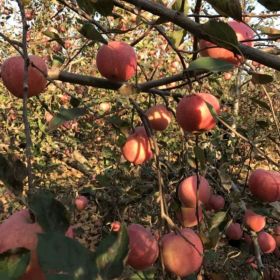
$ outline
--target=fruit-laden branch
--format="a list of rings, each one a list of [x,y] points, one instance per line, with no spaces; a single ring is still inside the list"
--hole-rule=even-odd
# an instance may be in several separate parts
[[[56,72],[49,72],[48,75],[51,80],[59,80],[59,81],[72,83],[106,89],[117,90],[122,86],[123,82],[117,82],[108,80],[103,78],[99,78],[62,71],[63,72],[54,71]],[[171,93],[163,90],[155,89],[155,87],[163,86],[175,82],[187,79],[192,78],[189,82],[193,82],[198,80],[201,76],[198,74],[202,74],[205,72],[197,72],[189,71],[187,76],[186,71],[179,74],[173,76],[167,77],[157,80],[150,81],[137,84],[137,90],[142,92],[153,93],[167,96]]]
[[[182,13],[167,8],[160,4],[147,0],[125,0],[123,1],[134,5],[155,15],[159,16],[163,19],[172,22],[177,25],[183,28],[198,38],[206,40],[215,43],[211,37],[207,33],[203,31],[200,24],[196,23],[192,20],[191,20]],[[239,44],[238,48],[247,59],[250,59],[277,70],[280,70],[280,58],[277,56],[267,53],[266,53],[254,48],[240,44]],[[232,51],[237,54],[239,54],[237,49],[234,50],[230,49]],[[118,3],[116,0],[114,2]]]

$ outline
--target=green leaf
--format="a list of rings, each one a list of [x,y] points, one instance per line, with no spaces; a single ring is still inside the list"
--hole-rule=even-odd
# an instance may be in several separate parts
[[[73,120],[79,117],[83,116],[87,114],[87,109],[85,108],[74,108],[66,109],[62,107],[61,107],[60,111],[54,116],[50,122],[48,127],[48,131],[52,131],[57,128],[64,123],[64,122]]]
[[[18,280],[24,273],[25,272],[30,260],[30,251],[22,248],[14,250],[8,251],[2,254],[0,254],[0,279],[11,280]]]
[[[252,75],[252,82],[256,84],[264,84],[271,83],[273,81],[273,77],[271,75],[265,74],[254,72],[250,75]]]
[[[170,37],[172,41],[176,48],[178,48],[181,43],[182,43],[183,39],[186,34],[186,31],[182,29],[174,31],[173,31],[170,33]]]
[[[6,187],[16,195],[18,195],[22,193],[23,189],[23,181],[27,176],[27,169],[24,163],[16,156],[12,154],[0,154],[0,180],[4,183]]]
[[[207,2],[211,4],[212,7],[221,15],[231,17],[239,21],[242,21],[242,8],[239,0],[206,0]]]
[[[126,259],[129,249],[128,245],[129,243],[128,235],[126,226],[122,224],[120,231],[116,232],[112,232],[103,240],[101,242],[96,251],[94,255],[94,262],[96,266],[98,276],[102,279],[113,279],[118,277],[121,275],[124,268],[125,259]]]
[[[91,23],[87,22],[83,22],[83,25],[79,31],[82,35],[88,39],[93,41],[96,42],[100,42],[106,44],[107,44],[107,40],[101,35]]]
[[[235,49],[239,50],[238,47],[239,44],[238,41],[235,31],[226,23],[214,20],[210,20],[206,23],[201,25],[201,29],[210,36],[214,43],[221,47],[226,47],[224,48],[230,47],[231,49]]]
[[[66,208],[62,203],[55,199],[53,195],[49,191],[42,190],[29,196],[28,201],[29,207],[32,212],[35,216],[36,220],[42,227],[46,231],[59,231],[63,233],[68,229],[69,225],[69,220],[67,214]]]
[[[50,38],[54,41],[58,42],[60,45],[64,47],[64,42],[57,33],[50,31],[45,31],[41,33],[45,34],[44,35]]]
[[[129,279],[132,280],[144,280],[142,279],[149,280],[153,280],[155,279],[155,275],[156,271],[155,268],[153,268],[143,271],[139,271],[132,275]]]
[[[182,7],[182,0],[175,0],[177,1],[173,4],[172,9],[176,10],[180,12],[184,12],[182,13],[187,14],[189,10],[188,0],[185,0],[184,7]]]
[[[257,1],[268,9],[268,10],[273,11],[279,11],[280,9],[280,1],[278,0],[259,0]]]
[[[44,233],[38,235],[38,241],[37,252],[39,260],[40,265],[42,269],[46,275],[47,280],[97,280],[94,275],[94,269],[92,260],[92,256],[91,252],[82,246],[78,241],[69,238],[60,233]]]
[[[203,70],[211,72],[216,72],[227,71],[233,68],[234,65],[231,63],[221,60],[209,57],[201,57],[193,61],[189,64],[188,71],[194,71]]]
[[[227,212],[218,212],[211,218],[210,225],[210,231],[214,230],[213,229],[218,227],[225,219],[227,215]]]
[[[81,9],[82,9],[87,13],[90,15],[91,15],[96,11],[102,15],[105,16],[111,15],[114,5],[113,0],[77,0],[77,3]]]
[[[260,106],[260,107],[265,109],[271,112],[271,110],[269,106],[269,105],[262,101],[254,97],[249,98],[255,103]]]

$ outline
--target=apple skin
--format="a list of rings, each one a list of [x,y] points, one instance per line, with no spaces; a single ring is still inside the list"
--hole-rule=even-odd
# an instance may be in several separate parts
[[[238,223],[231,223],[227,228],[225,233],[228,239],[233,240],[240,240],[242,238],[243,232],[243,231],[240,224]]]
[[[215,48],[209,48],[215,46],[215,45],[208,41],[204,40],[200,40],[199,43],[200,48],[204,50],[200,51],[201,56],[207,56],[218,59],[224,60],[236,65],[243,61],[242,60],[241,56],[236,55],[232,52],[224,48],[217,47]],[[242,22],[238,22],[233,20],[228,22],[228,23],[231,27],[236,33],[238,41],[241,41],[249,39],[253,39],[254,35],[254,31]],[[254,42],[252,41],[250,42],[245,42],[242,44],[252,47],[254,46]],[[203,49],[207,47],[209,49]]]
[[[218,99],[214,96],[210,94],[206,93],[195,93],[197,94],[188,95],[183,97],[178,104],[176,110],[176,117],[177,123],[181,126],[184,131],[191,132],[199,132],[208,131],[214,128],[216,124],[216,122],[211,113],[206,103],[206,102],[213,106],[214,110],[218,115],[220,112],[220,107]]]
[[[146,112],[146,116],[148,117],[150,125],[154,130],[161,131],[165,130],[168,126],[170,124],[172,115],[168,110],[165,105],[161,104],[159,104],[149,108]]]
[[[199,270],[202,264],[203,260],[203,246],[201,240],[197,234],[191,229],[185,228],[180,231],[184,238],[180,235],[173,232],[167,234],[162,237],[162,254],[163,262],[165,266],[166,270],[170,271],[180,277],[185,277]],[[190,244],[191,242],[195,247]]]
[[[253,195],[259,199],[264,202],[274,202],[278,200],[280,200],[280,173],[275,171],[269,171],[262,169],[257,169],[251,173],[248,181],[248,185],[250,190]]]
[[[115,81],[123,82],[127,81],[135,75],[137,66],[137,59],[136,54],[133,48],[129,45],[127,43],[115,41],[112,41],[107,44],[103,45],[98,51],[96,58],[96,64],[98,69],[102,76],[110,80]]]
[[[272,253],[276,248],[276,242],[272,235],[264,231],[263,231],[258,234],[258,241],[261,251],[266,254]]]
[[[193,208],[181,207],[181,211],[178,214],[178,218],[181,223],[183,227],[193,227],[197,225],[198,223],[197,224],[196,208]],[[202,206],[198,206],[198,212],[199,222],[201,222],[203,218]]]
[[[197,177],[198,176],[194,175],[183,180],[180,184],[178,188],[178,197],[181,202],[185,207],[189,207],[192,208],[196,207],[196,203],[197,181]],[[199,199],[202,203],[207,204],[210,198],[211,194],[211,187],[210,187],[208,182],[203,176],[199,176],[200,181],[198,195]]]
[[[1,74],[3,82],[6,88],[14,95],[19,98],[23,98],[23,93],[24,59],[20,56],[11,57],[4,61],[1,68]],[[38,67],[36,68],[30,65],[28,69],[28,82],[29,90],[28,97],[36,96],[43,92],[46,86],[47,82],[45,76],[47,76],[47,67],[44,60],[38,56],[30,55],[29,58],[31,63]],[[38,70],[39,68],[42,72],[42,73]]]
[[[232,73],[228,72],[227,72],[225,73],[224,74],[224,80],[230,80],[232,76]]]
[[[129,239],[129,252],[127,260],[127,264],[138,270],[143,270],[153,265],[157,259],[159,254],[159,249],[157,241],[150,231],[146,229],[141,225],[137,224],[132,224],[127,227]]]
[[[152,158],[153,154],[152,152],[150,143],[144,127],[140,126],[142,127],[139,127],[135,128],[135,132],[128,137],[123,147],[122,148],[122,153],[125,159],[132,163],[136,165],[142,164]]]
[[[84,210],[87,206],[89,202],[88,198],[82,195],[78,196],[75,200],[75,205],[77,209],[81,211]]]
[[[211,210],[218,211],[224,208],[225,204],[225,202],[224,198],[220,195],[216,195],[212,194],[210,197],[210,198],[206,206],[207,211],[208,209]]]
[[[280,247],[280,225],[276,226],[273,230],[273,234],[274,232],[273,236],[276,242],[277,247]]]
[[[244,222],[247,227],[252,230],[256,232],[258,232],[260,231],[265,227],[266,223],[266,218],[263,216],[258,214],[251,210],[247,209],[245,212],[244,218]]]

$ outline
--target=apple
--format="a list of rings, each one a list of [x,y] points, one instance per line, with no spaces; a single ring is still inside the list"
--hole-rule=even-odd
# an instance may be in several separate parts
[[[197,177],[198,176],[194,175],[184,179],[179,185],[178,190],[178,197],[181,202],[185,207],[189,207],[193,208],[196,207],[197,193]],[[200,201],[205,204],[207,204],[210,198],[211,194],[211,187],[210,187],[208,182],[204,177],[199,175],[199,186],[198,195],[199,201]]]
[[[266,254],[271,253],[276,249],[276,242],[272,235],[264,231],[258,233],[258,241],[261,251]]]
[[[273,236],[276,242],[277,247],[280,247],[280,225],[279,225],[277,226],[273,229],[274,234],[273,235]]]
[[[109,102],[103,102],[99,104],[99,109],[104,112],[109,112],[111,109],[111,103]]]
[[[266,218],[263,216],[258,214],[251,210],[247,209],[245,212],[244,218],[244,222],[247,227],[252,230],[256,232],[258,232],[260,231],[265,227],[266,223]]]
[[[233,240],[240,240],[242,238],[243,232],[243,231],[240,224],[238,223],[231,223],[227,228],[225,233],[228,239]]]
[[[128,229],[129,243],[129,252],[127,260],[127,264],[135,269],[139,270],[143,270],[153,265],[157,259],[159,254],[159,249],[157,240],[155,238],[149,230],[145,229],[142,225],[138,224],[130,224],[127,229]]]
[[[183,97],[178,104],[176,110],[176,119],[178,123],[184,131],[191,132],[199,132],[208,131],[214,128],[216,124],[216,122],[209,109],[207,103],[211,105],[217,114],[221,113],[220,112],[220,107],[218,99],[214,96],[210,94],[206,93],[198,93],[189,95]]]
[[[20,56],[11,57],[4,61],[1,68],[1,74],[3,82],[6,88],[14,95],[19,98],[23,98],[24,61],[24,59]],[[46,86],[47,82],[46,78],[47,74],[47,67],[45,63],[44,59],[34,55],[29,55],[30,63],[28,70],[28,86],[29,88],[28,97],[36,96],[43,92]],[[36,68],[33,66],[35,64]]]
[[[224,60],[234,64],[237,65],[241,62],[242,62],[242,58],[238,55],[236,55],[232,52],[224,48],[216,47],[213,48],[214,44],[205,40],[200,40],[199,43],[200,49],[202,49],[200,53],[203,56],[209,56],[213,58]],[[231,27],[236,33],[236,34],[238,41],[248,40],[249,39],[253,39],[254,35],[254,31],[249,27],[243,23],[232,20],[227,23],[231,26]],[[242,44],[252,47],[254,46],[254,42],[252,41],[250,42],[245,42]]]
[[[216,195],[212,194],[210,197],[210,198],[207,204],[206,203],[206,208],[210,210],[218,211],[224,208],[225,204],[225,202],[224,198],[220,195]]]
[[[181,207],[181,211],[178,214],[179,221],[181,222],[182,226],[187,227],[193,227],[197,225],[198,224],[197,221],[196,208],[193,208]],[[198,212],[199,222],[201,222],[203,218],[202,207],[200,206],[198,206]]]
[[[75,198],[75,205],[77,209],[81,211],[82,210],[84,210],[87,206],[89,202],[88,198],[82,195],[79,195],[79,196]]]
[[[224,74],[224,80],[230,80],[232,76],[232,73],[228,72],[227,72],[225,73]]]
[[[146,112],[146,116],[148,117],[150,125],[154,130],[162,131],[166,129],[170,123],[171,121],[172,114],[168,110],[165,105],[161,104],[159,104],[149,108]]]
[[[248,181],[248,185],[250,190],[253,195],[262,201],[267,202],[274,202],[278,200],[280,200],[280,173],[275,171],[269,171],[262,169],[257,169],[251,173]]]
[[[115,41],[110,41],[107,45],[103,45],[98,51],[96,58],[96,64],[98,69],[102,76],[110,80],[124,82],[128,80],[134,76],[136,72],[137,65],[137,61],[136,54],[133,48],[129,45],[127,43]]]
[[[153,154],[152,152],[150,143],[144,127],[138,127],[134,130],[136,131],[128,137],[123,147],[122,148],[122,153],[125,159],[136,165],[142,164],[143,163],[152,158]]]
[[[200,237],[191,229],[185,228],[180,231],[180,235],[173,232],[166,234],[162,237],[162,247],[161,249],[163,262],[165,266],[166,270],[170,271],[180,277],[186,277],[199,270],[202,264],[203,260],[203,246]]]
[[[30,9],[26,9],[25,12],[25,17],[27,21],[31,21],[33,19],[34,15],[34,11]]]

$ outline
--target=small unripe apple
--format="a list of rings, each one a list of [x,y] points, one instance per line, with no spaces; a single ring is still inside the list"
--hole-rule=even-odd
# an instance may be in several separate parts
[[[228,239],[233,240],[240,240],[242,238],[243,232],[243,231],[240,224],[238,223],[231,223],[227,228],[225,233]]]
[[[75,200],[75,205],[77,209],[81,211],[82,210],[84,210],[87,206],[89,202],[88,198],[82,195],[79,195]]]
[[[183,180],[180,184],[178,188],[178,197],[181,202],[185,207],[189,207],[193,208],[196,207],[197,193],[197,177],[198,176],[194,175]],[[210,198],[211,194],[211,187],[210,187],[208,182],[203,176],[199,176],[199,183],[198,198],[202,203],[207,204]]]
[[[203,246],[200,237],[191,229],[186,228],[181,230],[179,235],[174,232],[167,234],[162,237],[162,256],[164,265],[167,270],[175,274],[180,277],[185,277],[199,270],[202,264],[203,260]]]
[[[247,209],[245,212],[244,218],[244,222],[247,227],[252,230],[256,232],[258,232],[260,231],[265,227],[266,223],[266,218],[263,216],[258,214],[251,210]]]
[[[128,44],[123,42],[111,41],[107,45],[103,45],[99,50],[96,57],[96,64],[98,69],[102,76],[110,80],[123,82],[128,80],[134,76],[136,72],[137,62],[136,54],[133,48]]]
[[[11,57],[4,61],[1,68],[1,74],[3,82],[5,86],[11,93],[17,97],[22,98],[23,96],[23,90],[24,68],[24,59],[20,56]],[[28,97],[39,95],[45,89],[47,82],[46,78],[47,74],[47,67],[45,63],[44,59],[34,55],[29,55],[30,63],[28,70]]]
[[[141,225],[137,224],[132,224],[128,226],[129,245],[129,249],[130,248],[127,260],[127,264],[138,270],[142,270],[147,268],[153,265],[158,258],[159,252],[158,242],[150,231],[146,229]]]
[[[209,109],[207,103],[211,105],[217,114],[221,113],[220,112],[220,107],[218,99],[214,96],[210,94],[204,93],[199,93],[195,94],[189,95],[183,97],[178,104],[176,111],[176,119],[178,123],[182,128],[184,130],[188,132],[193,132],[206,131],[210,130],[214,128],[216,124],[216,122]]]
[[[154,130],[162,131],[166,129],[171,121],[172,114],[169,112],[165,105],[161,104],[159,104],[149,108],[146,112],[146,116],[148,117],[150,125]]]
[[[266,254],[271,253],[276,249],[276,242],[272,235],[266,232],[263,231],[258,234],[258,241],[261,251]]]

